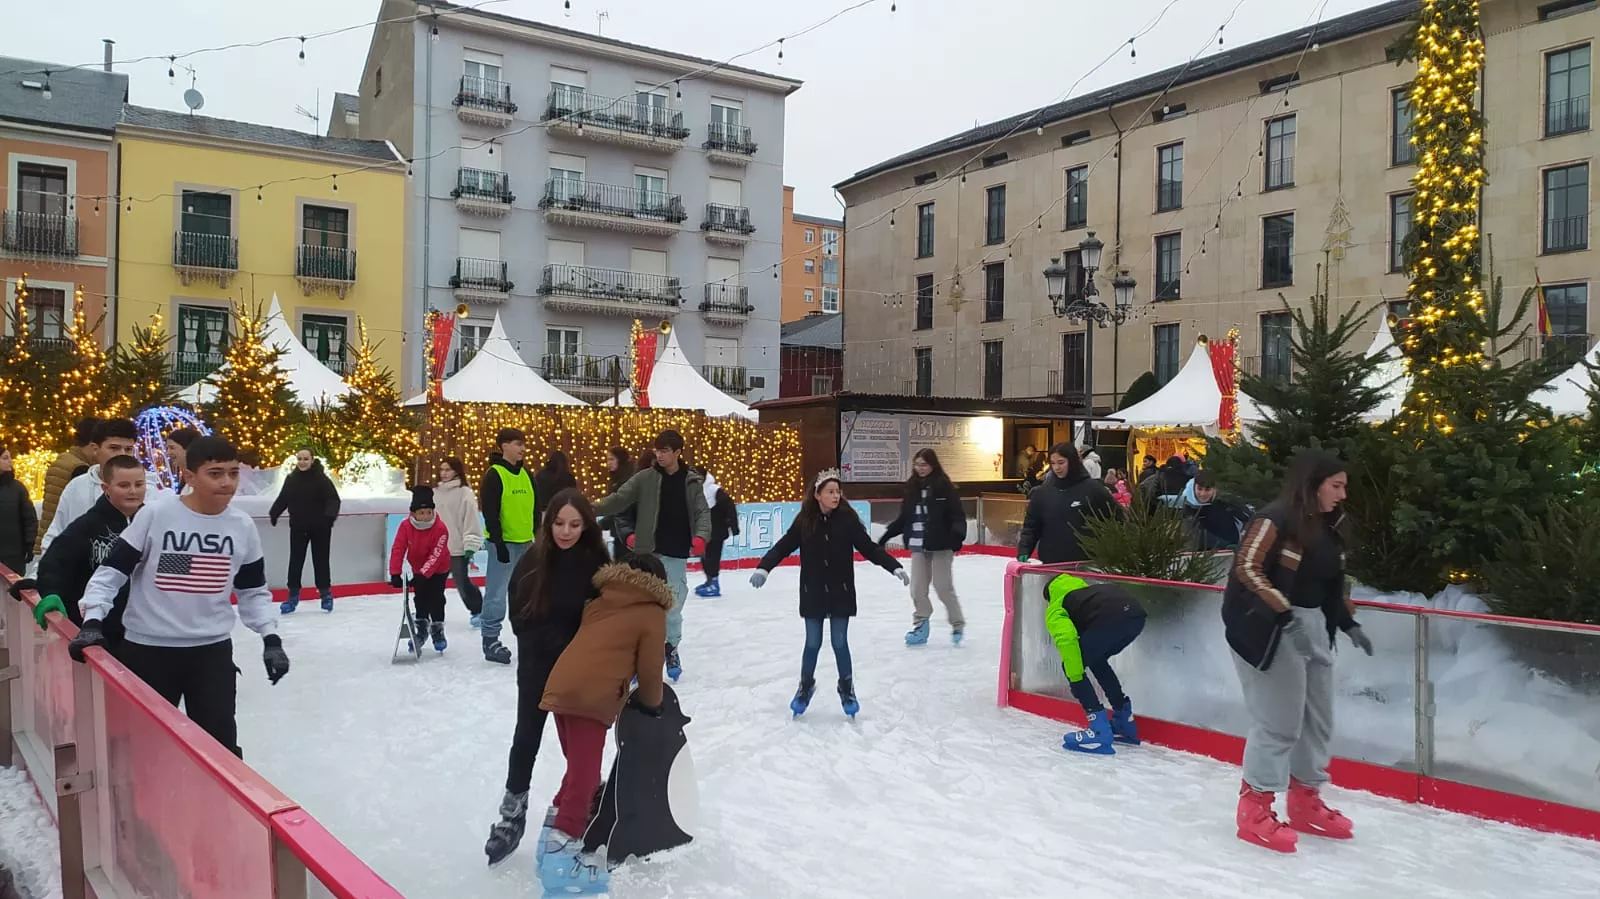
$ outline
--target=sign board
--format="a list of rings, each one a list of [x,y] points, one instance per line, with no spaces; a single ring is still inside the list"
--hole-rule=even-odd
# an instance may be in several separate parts
[[[875,483],[901,481],[909,477],[912,458],[919,449],[928,448],[935,450],[947,474],[955,481],[994,481],[1002,478],[1004,431],[1002,419],[996,417],[846,412],[840,416],[840,463],[845,481]]]

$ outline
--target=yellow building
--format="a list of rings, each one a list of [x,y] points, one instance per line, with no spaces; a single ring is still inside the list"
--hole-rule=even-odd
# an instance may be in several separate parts
[[[123,201],[113,212],[120,217],[115,318],[118,340],[131,340],[133,327],[146,325],[157,311],[173,339],[175,381],[182,387],[197,381],[221,364],[233,303],[267,306],[276,294],[288,325],[316,355],[337,371],[354,358],[358,317],[364,321],[385,365],[399,372],[403,327],[406,163],[387,142],[322,137],[290,130],[127,105],[115,135]]]

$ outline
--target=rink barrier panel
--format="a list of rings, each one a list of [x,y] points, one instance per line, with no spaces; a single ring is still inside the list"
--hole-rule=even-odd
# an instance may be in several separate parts
[[[1335,756],[1328,771],[1335,786],[1542,831],[1600,841],[1600,810],[1561,803],[1533,796],[1466,783],[1432,775],[1432,726],[1435,701],[1427,665],[1431,621],[1441,620],[1600,637],[1600,626],[1434,609],[1357,599],[1357,608],[1412,617],[1416,622],[1417,691],[1415,698],[1417,771]],[[1079,564],[1051,565],[1028,564],[1013,560],[1007,566],[1003,592],[1005,608],[999,665],[997,705],[1080,727],[1087,725],[1081,706],[1071,698],[1026,691],[1018,685],[1019,612],[1022,607],[1017,589],[1024,575],[1051,576],[1077,568]],[[1245,740],[1239,735],[1139,714],[1140,737],[1144,742],[1201,755],[1233,765],[1241,765]],[[1221,593],[1222,587],[1082,572],[1087,580]],[[1222,641],[1221,618],[1217,618],[1214,639]]]
[[[342,899],[399,899],[400,895],[297,804],[199,728],[102,649],[89,649],[84,665],[71,662],[65,648],[78,631],[65,616],[52,613],[43,632],[32,621],[38,595],[28,590],[20,603],[4,597],[5,643],[0,652],[0,671],[8,672],[4,723],[16,766],[25,771],[57,824],[64,899],[177,896],[193,899],[306,899],[330,895]],[[0,565],[8,586],[18,576]]]

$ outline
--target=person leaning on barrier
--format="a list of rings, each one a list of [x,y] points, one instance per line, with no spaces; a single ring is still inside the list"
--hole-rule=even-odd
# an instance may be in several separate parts
[[[1088,728],[1065,735],[1062,748],[1079,752],[1114,755],[1114,741],[1137,746],[1140,742],[1130,701],[1108,661],[1132,644],[1145,628],[1146,611],[1133,595],[1117,584],[1089,584],[1075,574],[1062,574],[1052,579],[1045,588],[1047,630],[1058,651],[1073,696],[1085,710]],[[1109,715],[1096,691],[1097,682],[1111,708]],[[1086,679],[1086,672],[1094,676],[1095,684]]]
[[[1105,485],[1089,475],[1073,444],[1063,442],[1052,447],[1049,454],[1051,474],[1041,486],[1030,492],[1018,545],[1018,560],[1026,562],[1036,553],[1040,561],[1046,564],[1083,561],[1086,557],[1077,536],[1090,516],[1122,515],[1122,510]]]

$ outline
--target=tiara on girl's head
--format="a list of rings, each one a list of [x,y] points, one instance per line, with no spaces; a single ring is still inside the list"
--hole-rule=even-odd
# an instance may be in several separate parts
[[[813,489],[815,491],[825,484],[828,480],[842,481],[842,471],[838,468],[828,468],[819,472],[814,482]]]

